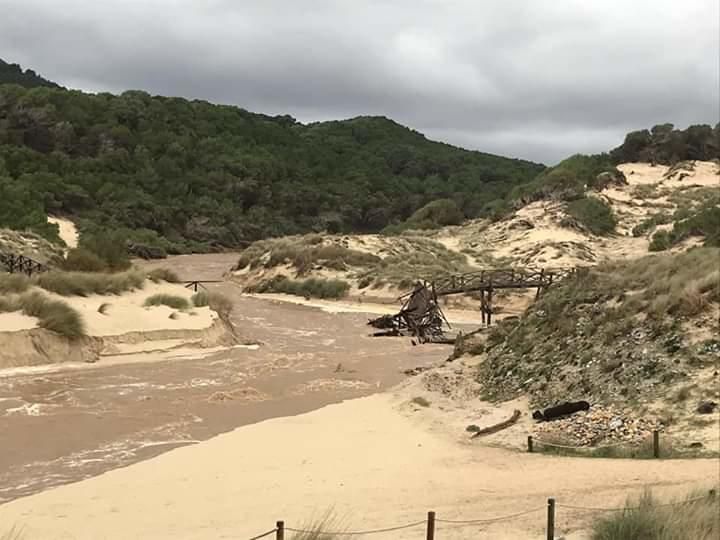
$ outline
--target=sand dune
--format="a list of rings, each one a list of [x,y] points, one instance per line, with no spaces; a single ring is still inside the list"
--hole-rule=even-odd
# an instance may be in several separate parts
[[[78,245],[78,240],[79,236],[75,224],[69,220],[56,217],[48,216],[48,223],[57,224],[59,228],[59,236],[69,248],[76,248]]]
[[[142,289],[115,296],[62,297],[55,295],[50,295],[64,301],[80,312],[85,322],[88,334],[94,336],[104,336],[117,335],[133,332],[148,332],[169,329],[180,329],[195,330],[209,328],[218,317],[216,313],[205,307],[191,309],[193,315],[164,306],[144,307],[144,303],[147,298],[156,294],[167,294],[186,298],[189,302],[193,292],[181,285],[166,283],[155,283],[147,282]],[[109,304],[104,314],[97,311],[102,304]],[[169,318],[172,313],[177,313],[177,319]]]

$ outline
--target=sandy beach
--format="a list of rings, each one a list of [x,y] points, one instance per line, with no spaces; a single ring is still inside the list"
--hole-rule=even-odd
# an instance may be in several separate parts
[[[544,528],[544,506],[549,495],[560,503],[591,507],[615,507],[624,503],[625,497],[651,483],[659,495],[683,494],[689,488],[709,488],[718,474],[717,460],[646,461],[564,458],[521,453],[453,440],[410,421],[400,409],[406,396],[400,395],[377,395],[333,405],[303,415],[269,420],[224,434],[202,444],[177,449],[154,459],[0,506],[0,522],[24,527],[29,538],[89,540],[143,538],[164,539],[243,538],[270,529],[278,518],[297,528],[332,508],[350,529],[369,529],[419,521],[432,509],[445,519],[491,518],[538,508],[537,512],[502,523],[461,528],[439,527],[444,539],[484,538],[503,539],[539,538]],[[568,538],[583,538],[589,514],[562,508],[558,509],[558,528]],[[386,537],[401,540],[418,538],[422,528],[397,531]]]

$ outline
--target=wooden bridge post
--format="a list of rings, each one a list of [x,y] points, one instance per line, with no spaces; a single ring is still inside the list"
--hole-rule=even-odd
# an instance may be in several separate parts
[[[481,309],[481,316],[482,324],[484,325],[486,321],[486,308],[485,291],[481,289],[480,293],[481,303],[480,311]]]
[[[487,311],[487,323],[489,327],[491,325],[492,309],[492,296],[493,292],[492,283],[491,281],[489,286],[488,293],[488,297],[486,305]]]

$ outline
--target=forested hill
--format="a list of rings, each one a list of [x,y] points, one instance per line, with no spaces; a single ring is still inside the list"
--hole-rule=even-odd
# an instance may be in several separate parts
[[[24,70],[17,64],[8,63],[0,58],[0,84],[17,84],[29,88],[41,86],[48,87],[59,88],[60,86],[53,82],[43,78],[30,69]]]
[[[349,120],[302,125],[289,116],[268,117],[238,108],[176,98],[152,97],[144,92],[130,91],[118,96],[48,88],[25,89],[15,85],[0,85],[0,226],[25,227],[53,236],[43,223],[45,213],[63,214],[79,221],[81,230],[89,234],[99,229],[120,230],[133,241],[165,247],[169,252],[235,246],[263,237],[321,230],[357,232],[376,231],[404,220],[427,203],[438,199],[453,199],[468,219],[492,212],[513,188],[529,181],[544,169],[543,165],[466,150],[427,140],[424,136],[383,117],[360,117]]]

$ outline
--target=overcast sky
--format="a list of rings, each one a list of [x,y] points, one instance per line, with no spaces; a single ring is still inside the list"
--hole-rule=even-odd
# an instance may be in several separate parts
[[[420,131],[431,138],[473,149],[553,163],[573,153],[604,151],[618,145],[627,131],[670,121],[683,128],[690,124],[719,122],[720,13],[717,0],[275,0],[0,0],[0,58],[24,65],[61,84],[90,91],[142,89],[154,94],[175,95],[237,105],[258,113],[290,114],[303,122],[366,115],[384,115]]]

